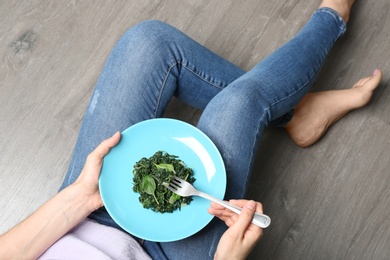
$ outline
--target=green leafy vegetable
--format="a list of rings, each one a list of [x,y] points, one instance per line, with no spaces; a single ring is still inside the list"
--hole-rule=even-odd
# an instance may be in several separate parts
[[[174,167],[172,164],[160,163],[162,164],[156,164],[154,163],[155,166],[159,169],[164,169],[169,172],[174,172],[175,174]]]
[[[154,211],[163,213],[168,212],[172,212],[177,209],[181,209],[181,206],[189,204],[193,199],[190,197],[182,197],[168,190],[163,184],[166,183],[170,183],[174,176],[181,178],[191,183],[195,181],[194,175],[192,169],[185,166],[184,162],[177,158],[179,157],[174,155],[159,151],[149,158],[143,158],[134,165],[133,175],[133,191],[140,194],[139,199],[144,208],[152,209]]]
[[[156,186],[155,182],[153,178],[147,175],[145,175],[141,183],[141,187],[140,187],[142,191],[148,194],[153,196],[155,199],[157,204],[159,204],[159,203],[155,195]]]

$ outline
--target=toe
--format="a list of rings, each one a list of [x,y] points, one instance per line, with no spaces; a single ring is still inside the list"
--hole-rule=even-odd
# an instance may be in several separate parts
[[[379,84],[382,78],[382,71],[378,69],[376,69],[371,76],[364,78],[360,79],[353,87],[354,88],[358,88],[362,90],[373,92],[375,89]]]

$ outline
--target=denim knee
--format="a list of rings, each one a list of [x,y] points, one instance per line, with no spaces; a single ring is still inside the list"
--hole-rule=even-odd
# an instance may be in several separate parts
[[[265,93],[262,93],[255,83],[249,80],[241,81],[240,80],[233,83],[218,94],[212,101],[214,106],[220,107],[223,115],[219,115],[228,121],[232,119],[238,117],[239,118],[241,114],[251,114],[256,117],[262,117],[268,125],[272,116],[270,113],[270,107],[271,105],[268,100]]]
[[[162,35],[160,34],[165,34],[166,32],[171,26],[167,24],[164,22],[157,20],[145,20],[135,25],[128,30],[125,34],[130,33],[134,34],[136,36],[153,37],[158,38]]]
[[[124,33],[121,40],[126,40],[129,45],[136,46],[141,52],[141,50],[145,51],[146,58],[150,58],[157,53],[154,52],[162,53],[166,45],[171,45],[171,43],[175,41],[178,30],[171,26],[161,21],[155,20],[146,20],[137,24]]]

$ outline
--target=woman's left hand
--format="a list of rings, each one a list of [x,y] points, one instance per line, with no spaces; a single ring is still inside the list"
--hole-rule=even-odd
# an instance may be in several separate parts
[[[98,182],[103,161],[104,156],[108,154],[111,149],[120,142],[121,134],[118,132],[108,139],[104,140],[93,152],[88,155],[86,162],[83,169],[78,178],[73,185],[79,187],[79,191],[84,195],[88,197],[88,201],[90,202],[91,212],[103,206],[103,203],[100,195]]]

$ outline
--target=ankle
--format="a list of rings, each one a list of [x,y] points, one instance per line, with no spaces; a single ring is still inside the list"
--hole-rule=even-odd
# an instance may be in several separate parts
[[[340,16],[345,22],[346,23],[348,22],[351,8],[354,3],[354,0],[323,0],[319,8],[326,7],[330,8],[337,12]]]

